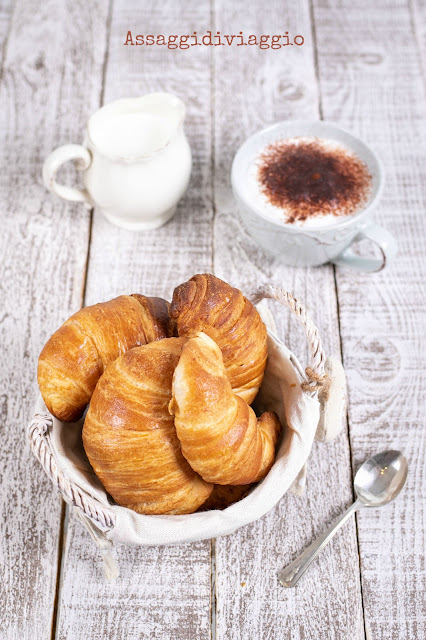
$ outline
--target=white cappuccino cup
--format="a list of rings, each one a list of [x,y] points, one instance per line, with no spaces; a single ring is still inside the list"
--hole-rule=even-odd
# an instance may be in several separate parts
[[[358,138],[333,124],[321,121],[283,121],[253,135],[246,140],[236,154],[232,165],[231,178],[233,192],[240,209],[242,222],[248,233],[265,251],[278,257],[286,264],[294,266],[318,266],[329,262],[364,272],[380,271],[397,253],[396,241],[389,231],[374,223],[372,214],[383,189],[384,173],[381,163],[371,148]],[[266,202],[255,183],[256,179],[253,168],[261,154],[270,146],[278,142],[302,138],[314,139],[327,145],[339,145],[359,159],[367,169],[371,179],[371,187],[366,201],[351,215],[324,216],[298,224],[289,222]],[[378,247],[381,254],[379,258],[358,255],[350,248],[354,241],[368,239]]]

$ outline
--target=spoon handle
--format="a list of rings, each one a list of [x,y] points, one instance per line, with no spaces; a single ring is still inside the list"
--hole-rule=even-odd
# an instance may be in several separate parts
[[[290,564],[278,573],[278,577],[282,585],[286,587],[294,587],[300,578],[312,562],[351,515],[355,511],[361,506],[360,502],[357,500],[316,540],[297,558]]]

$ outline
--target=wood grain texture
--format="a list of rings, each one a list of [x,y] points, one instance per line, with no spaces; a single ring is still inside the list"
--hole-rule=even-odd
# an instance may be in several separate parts
[[[13,4],[12,0],[4,0],[0,5],[0,66],[2,66],[6,47],[10,30],[12,18],[13,10]]]
[[[352,499],[349,446],[345,433],[338,440],[328,445],[315,445],[309,461],[306,493],[302,498],[287,494],[272,511],[263,518],[232,535],[216,540],[216,558],[217,638],[278,639],[320,638],[361,639],[364,635],[355,523],[351,521],[310,569],[297,589],[285,589],[278,583],[276,572],[298,555]],[[301,47],[259,51],[248,47],[220,49],[215,54],[215,183],[215,273],[248,292],[254,286],[267,282],[283,286],[306,304],[319,328],[327,354],[339,354],[339,334],[333,271],[331,267],[303,270],[283,266],[279,260],[267,257],[247,235],[239,222],[229,183],[231,163],[237,148],[250,133],[279,120],[318,117],[318,98],[308,1],[289,7],[280,2],[268,2],[268,11],[243,12],[238,5],[217,1],[215,27],[225,33],[245,33],[270,34],[285,32],[305,35],[305,45]],[[276,318],[280,334],[291,349],[307,364],[307,348],[301,331],[288,311],[272,303],[270,307]]]
[[[426,85],[426,0],[410,0],[409,5],[411,12],[411,21],[412,31],[417,42],[418,51],[420,64],[423,72],[423,80]]]
[[[208,543],[201,542],[188,545],[137,548],[121,547],[116,552],[120,568],[120,575],[114,583],[106,582],[99,553],[78,519],[72,513],[67,531],[62,595],[59,607],[59,627],[56,639],[63,640],[78,638],[161,639],[173,640],[210,638],[210,560]]]
[[[147,48],[123,46],[127,32],[162,34],[185,34],[204,27],[209,21],[210,12],[208,4],[194,1],[182,3],[171,2],[153,3],[123,0],[114,2],[104,96],[105,103],[123,96],[136,96],[153,91],[170,91],[180,96],[187,103],[188,113],[185,127],[193,153],[193,171],[189,189],[179,206],[175,218],[158,230],[136,233],[116,228],[106,221],[100,211],[95,211],[85,302],[91,304],[124,292],[163,296],[170,300],[173,288],[196,273],[211,270],[212,258],[211,225],[212,221],[210,153],[211,145],[210,53],[207,47],[197,47],[187,50],[169,50],[158,47]],[[58,621],[58,638],[125,638],[210,639],[211,568],[210,541],[191,545],[134,549],[118,548],[117,553],[121,574],[114,585],[105,587],[100,556],[87,534],[72,517],[67,536]]]
[[[80,304],[88,241],[88,214],[48,195],[41,182],[41,163],[49,151],[62,142],[80,138],[81,121],[98,100],[100,88],[100,74],[104,51],[102,37],[105,18],[101,2],[83,8],[81,3],[17,1],[13,16],[4,63],[4,71],[0,88],[0,125],[2,168],[0,181],[2,232],[0,238],[0,293],[2,304],[0,323],[0,341],[2,345],[1,392],[2,457],[0,489],[1,567],[0,594],[0,626],[2,638],[50,638],[57,569],[58,536],[60,525],[60,499],[30,452],[25,434],[35,401],[37,356],[49,334]],[[82,22],[87,20],[91,27],[82,28]]]
[[[377,210],[376,220],[395,234],[399,245],[399,256],[383,273],[372,276],[357,275],[339,270],[337,276],[344,361],[350,388],[349,420],[354,469],[370,454],[388,448],[400,449],[406,454],[410,467],[406,490],[394,503],[385,509],[359,513],[358,524],[366,629],[368,637],[398,640],[425,637],[425,519],[426,475],[424,397],[425,380],[426,326],[424,312],[426,265],[424,251],[425,227],[425,153],[426,145],[425,98],[417,49],[408,4],[398,2],[378,2],[369,7],[368,22],[363,17],[364,2],[343,2],[334,8],[332,3],[317,1],[315,7],[320,77],[324,115],[357,133],[375,148],[383,160],[387,176],[383,198]]]

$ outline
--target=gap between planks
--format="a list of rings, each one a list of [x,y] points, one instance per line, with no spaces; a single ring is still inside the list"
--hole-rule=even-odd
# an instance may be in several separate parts
[[[212,273],[215,274],[215,220],[216,216],[215,193],[215,182],[214,178],[215,174],[215,165],[216,161],[215,146],[214,142],[215,138],[215,118],[216,114],[215,91],[215,57],[214,53],[215,49],[211,47],[210,54],[210,76],[211,98],[210,110],[211,128],[211,162],[210,166],[211,178],[211,197],[212,217],[211,232],[212,236],[211,255],[212,255],[211,262]],[[214,30],[216,25],[215,14],[215,0],[210,0],[210,11],[211,29]]]
[[[211,640],[216,640],[216,622],[217,608],[216,585],[217,584],[216,577],[216,539],[212,537],[211,542],[211,617],[210,621],[211,627]]]
[[[215,274],[215,221],[216,215],[215,192],[215,164],[216,160],[215,151],[215,119],[216,115],[215,88],[215,60],[214,49],[212,48],[210,54],[210,73],[211,101],[210,108],[211,130],[211,162],[210,166],[211,180],[211,197],[212,217],[211,232],[212,236],[211,240],[212,244],[211,249],[211,261],[212,273]],[[216,574],[216,539],[212,537],[211,542],[211,617],[210,621],[211,629],[211,640],[216,640],[216,617],[217,613]],[[214,30],[216,25],[215,14],[215,0],[210,0],[210,11],[211,29]]]
[[[61,503],[60,526],[58,544],[57,569],[57,576],[54,601],[52,618],[51,633],[51,640],[55,639],[57,635],[57,629],[59,617],[60,601],[64,556],[65,551],[66,531],[68,523],[69,514],[68,513],[68,507],[61,496]]]

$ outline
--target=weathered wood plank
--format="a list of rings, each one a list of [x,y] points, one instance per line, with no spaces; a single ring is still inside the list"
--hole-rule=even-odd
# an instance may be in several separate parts
[[[369,454],[388,448],[402,449],[408,457],[410,467],[406,490],[396,502],[385,509],[360,513],[358,524],[366,629],[369,637],[399,640],[426,637],[424,595],[426,591],[424,518],[426,487],[425,425],[423,400],[425,384],[426,326],[424,312],[426,264],[424,255],[425,225],[425,159],[426,139],[425,98],[419,58],[407,3],[395,2],[342,2],[338,4],[314,1],[317,32],[319,65],[324,115],[359,134],[377,150],[384,163],[387,177],[383,199],[375,218],[394,233],[399,242],[399,254],[395,263],[377,276],[363,276],[338,270],[337,277],[344,361],[349,380],[350,396],[349,412],[351,445],[355,469]],[[368,5],[368,22],[363,14]]]
[[[286,590],[279,585],[275,572],[301,552],[352,499],[350,457],[346,433],[342,434],[337,441],[328,445],[315,445],[310,458],[306,494],[298,498],[288,493],[266,517],[232,535],[216,541],[217,591],[217,638],[289,638],[293,639],[312,638],[360,639],[364,637],[355,523],[349,523],[312,567],[296,589]],[[260,51],[252,47],[219,48],[215,53],[215,208],[215,270],[218,275],[247,290],[263,282],[272,282],[283,286],[306,303],[319,327],[327,354],[339,354],[340,350],[334,279],[332,267],[302,270],[285,267],[277,260],[267,257],[246,234],[238,221],[236,207],[231,194],[229,175],[233,156],[245,137],[264,126],[280,120],[302,118],[318,118],[318,99],[308,1],[290,7],[278,2],[268,3],[268,11],[257,10],[255,18],[237,5],[217,0],[215,27],[225,33],[245,33],[270,34],[279,33],[302,34],[306,41],[302,47]],[[276,317],[280,332],[291,349],[307,364],[305,340],[288,312],[276,306],[270,306]]]
[[[417,41],[421,68],[422,67],[424,81],[426,82],[426,4],[425,0],[413,0],[408,4],[411,11],[412,30]]]
[[[0,65],[2,65],[4,56],[5,49],[11,25],[13,6],[12,0],[4,0],[0,6]]]
[[[57,570],[61,501],[25,444],[25,428],[33,410],[36,388],[36,360],[41,347],[52,331],[73,311],[80,306],[88,238],[88,214],[48,195],[41,182],[41,163],[48,152],[60,143],[80,139],[82,121],[99,99],[101,66],[103,61],[105,14],[102,1],[90,4],[47,1],[43,3],[18,0],[13,16],[0,89],[0,127],[2,167],[0,180],[2,232],[0,236],[0,296],[3,304],[0,322],[0,341],[2,345],[1,392],[2,455],[0,491],[1,563],[0,598],[0,626],[2,638],[50,638]]]
[[[72,515],[67,530],[63,581],[58,615],[59,619],[58,639],[63,640],[78,638],[92,639],[103,638],[149,639],[153,638],[177,640],[199,638],[210,638],[210,544],[204,542],[164,547],[129,548],[121,547],[116,551],[120,569],[120,577],[112,583],[106,582],[99,553],[78,519]]]
[[[180,204],[176,217],[164,227],[154,231],[134,233],[112,227],[97,210],[94,217],[86,293],[86,304],[110,298],[120,293],[137,292],[170,298],[174,287],[198,271],[211,270],[211,223],[212,219],[210,153],[211,144],[210,97],[210,54],[208,48],[198,46],[188,50],[171,50],[154,46],[150,48],[123,46],[127,32],[131,28],[135,33],[172,34],[190,33],[209,22],[209,7],[205,2],[163,2],[157,5],[120,0],[114,4],[104,98],[106,102],[125,96],[135,96],[158,90],[174,92],[188,104],[188,114],[186,127],[193,153],[193,174],[188,192]],[[71,516],[64,559],[64,574],[60,597],[58,638],[131,638],[210,639],[211,563],[209,542],[161,548],[128,549],[121,547],[116,551],[121,573],[114,585],[104,584],[101,560],[88,535]]]

